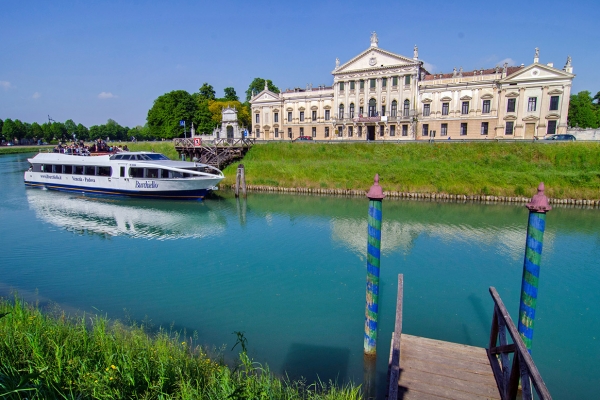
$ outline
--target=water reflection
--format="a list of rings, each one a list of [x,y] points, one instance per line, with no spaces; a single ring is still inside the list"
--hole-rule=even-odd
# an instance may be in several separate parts
[[[147,239],[166,240],[189,238],[203,238],[224,235],[227,221],[218,212],[212,211],[206,203],[158,201],[88,197],[29,188],[26,192],[28,204],[38,218],[57,227],[81,234],[93,234],[101,237],[124,236]]]

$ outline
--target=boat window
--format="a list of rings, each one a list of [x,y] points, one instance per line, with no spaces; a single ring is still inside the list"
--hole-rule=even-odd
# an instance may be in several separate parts
[[[177,171],[169,171],[169,177],[172,178],[180,178],[182,177],[182,173]]]
[[[193,176],[192,174],[187,173],[183,173],[183,178],[189,178]]]
[[[111,167],[103,166],[99,166],[98,169],[98,176],[110,176],[112,175],[112,171]]]
[[[115,155],[111,157],[111,160],[121,160],[123,159],[123,155],[119,154],[120,155]]]
[[[83,171],[84,167],[82,166],[74,166],[74,170],[73,174],[79,175],[83,175]]]
[[[146,177],[149,178],[158,178],[158,176],[159,170],[155,168],[150,168],[146,169]]]
[[[33,171],[36,172],[42,172],[42,165],[40,164],[33,164]]]
[[[84,169],[84,175],[96,175],[96,167],[94,166],[85,166]]]
[[[137,178],[143,178],[144,176],[144,169],[142,168],[131,168],[129,169],[130,173],[130,177]]]
[[[167,157],[162,154],[158,153],[154,153],[152,154],[144,154],[146,160],[169,160]]]
[[[46,165],[42,165],[41,171],[44,172],[52,172],[52,165],[48,164],[44,164]]]
[[[73,166],[71,165],[64,165],[63,172],[66,174],[72,174],[73,172]]]
[[[169,178],[169,170],[161,169],[159,171],[159,176],[164,179]]]

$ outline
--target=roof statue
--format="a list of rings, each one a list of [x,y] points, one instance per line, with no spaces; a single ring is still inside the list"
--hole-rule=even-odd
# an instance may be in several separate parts
[[[571,56],[568,56],[567,59],[566,63],[566,67],[570,67],[571,66],[571,62],[572,62]]]
[[[457,70],[455,66],[453,69],[453,77],[456,77],[457,75]]]
[[[461,66],[459,70],[459,75],[457,76],[462,77],[463,75],[463,67]]]
[[[535,58],[539,58],[539,49],[537,46],[535,49],[535,54],[534,56]]]
[[[265,80],[265,85],[264,90],[268,90],[268,82],[269,81]]]
[[[413,57],[416,61],[418,58],[418,48],[416,44],[415,45],[413,51]]]
[[[371,34],[370,40],[371,44],[371,47],[378,47],[378,39],[377,35],[375,31],[374,30]]]
[[[339,58],[336,58],[336,65],[335,67],[336,69],[339,68],[340,64],[340,62]]]

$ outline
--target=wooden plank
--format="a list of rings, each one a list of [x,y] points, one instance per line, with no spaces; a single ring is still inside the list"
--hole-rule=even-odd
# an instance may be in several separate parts
[[[406,399],[408,394],[415,394],[415,398],[420,398],[422,397],[417,397],[415,392],[420,392],[425,394],[437,396],[445,399],[468,400],[500,399],[499,393],[493,396],[480,395],[463,391],[450,387],[433,385],[429,383],[418,380],[408,379],[403,380],[401,375],[400,387],[401,386],[407,387],[405,397]]]
[[[437,386],[447,388],[465,393],[469,393],[481,396],[493,398],[494,397],[499,398],[500,396],[498,389],[492,376],[483,377],[479,376],[480,380],[476,383],[458,378],[453,378],[438,374],[434,371],[425,371],[419,370],[403,369],[402,375],[400,383],[413,382],[420,382],[425,383],[431,386]]]
[[[450,351],[460,351],[473,352],[483,354],[485,354],[485,349],[480,347],[473,346],[433,339],[410,335],[404,334],[402,338],[411,342],[411,344],[417,344],[422,343],[428,346],[435,347],[440,347],[446,349]]]
[[[433,345],[418,340],[408,339],[405,336],[404,340],[406,340],[409,345],[406,346],[411,353],[424,352],[432,354],[438,354],[442,357],[450,358],[459,357],[466,360],[469,359],[476,363],[483,363],[488,364],[488,362],[485,349],[481,348],[469,348],[457,349],[451,346],[445,347],[439,344]]]
[[[435,368],[438,366],[451,365],[457,370],[477,372],[484,374],[491,370],[490,364],[477,363],[456,359],[441,358],[427,353],[423,353],[415,356],[403,355],[401,358],[401,365],[410,365],[411,360],[420,360],[431,364],[431,368]]]
[[[435,365],[435,372],[439,375],[454,379],[461,379],[473,382],[483,382],[481,381],[491,382],[494,387],[496,386],[491,369],[488,371],[475,370],[477,371],[458,369],[451,364],[447,364]],[[421,371],[431,371],[432,369],[431,363],[421,360],[415,359],[411,359],[409,365],[402,368],[402,371],[408,370]]]

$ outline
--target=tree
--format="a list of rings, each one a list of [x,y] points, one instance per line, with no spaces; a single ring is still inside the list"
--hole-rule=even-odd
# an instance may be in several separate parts
[[[227,101],[239,101],[239,99],[233,87],[226,87],[224,90],[225,95],[223,99]]]
[[[183,131],[184,127],[180,125],[180,120],[186,121],[186,126],[188,130],[192,122],[197,122],[196,120],[199,106],[192,95],[183,90],[176,90],[158,97],[154,102],[153,107],[148,111],[147,122],[150,130],[150,134],[159,138],[171,139],[175,137],[183,136]]]
[[[50,131],[52,135],[53,138],[63,141],[67,140],[72,138],[67,131],[64,124],[59,122],[53,122],[50,126]]]
[[[4,121],[2,129],[2,134],[8,142],[15,138],[16,128],[15,123],[9,118],[8,118]]]
[[[238,101],[211,101],[208,106],[212,116],[212,121],[217,125],[221,122],[222,116],[222,109],[228,107],[235,107],[238,112],[238,121],[241,126],[249,127],[251,121],[250,112],[248,108]]]
[[[591,93],[588,91],[582,91],[575,95],[571,95],[570,99],[568,119],[568,124],[571,128],[577,126],[581,128],[598,128],[598,116],[592,101]]]
[[[259,93],[265,89],[265,79],[261,78],[255,78],[250,85],[246,93],[246,101],[248,101],[252,98],[254,92],[254,95]],[[279,88],[274,85],[271,80],[266,80],[268,89],[269,90],[274,93],[280,93]]]
[[[215,91],[212,85],[209,85],[209,84],[205,82],[199,90],[198,95],[204,100],[214,100],[215,98]]]
[[[39,139],[43,139],[44,135],[44,132],[41,126],[36,122],[33,122],[31,126],[31,133],[33,138],[39,140]]]
[[[3,121],[4,120],[0,119],[0,136],[2,135]]]
[[[79,123],[76,128],[76,135],[79,139],[84,140],[88,140],[90,139],[89,132],[88,128]]]
[[[78,139],[82,139],[77,136],[77,126],[72,119],[68,119],[64,124],[66,130],[69,137],[74,138],[74,134],[77,138]]]
[[[206,100],[198,96],[197,99],[197,105],[198,107],[195,116],[194,121],[196,125],[196,132],[203,134],[211,134],[217,123],[213,120],[209,105],[212,100]]]
[[[14,138],[18,139],[19,141],[25,137],[26,133],[26,128],[24,124],[18,119],[14,120]]]

